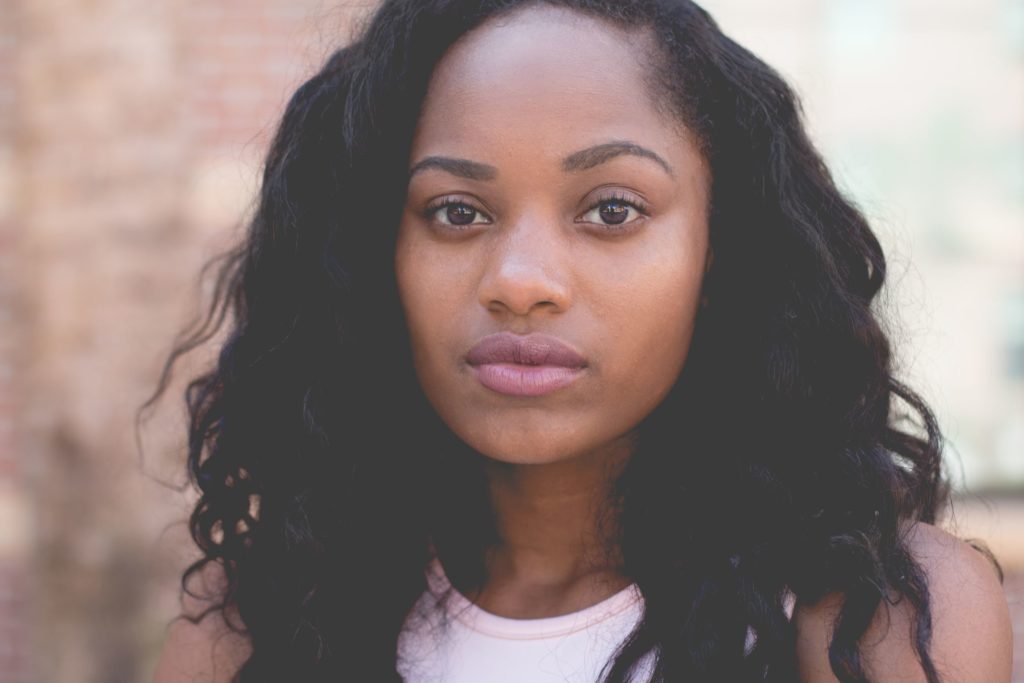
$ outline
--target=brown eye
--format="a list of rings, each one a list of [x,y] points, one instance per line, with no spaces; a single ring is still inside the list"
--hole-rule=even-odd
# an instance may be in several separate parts
[[[599,212],[602,219],[610,224],[620,224],[626,220],[630,209],[629,205],[623,202],[613,201],[602,202]]]
[[[478,223],[477,218],[484,218],[481,212],[469,204],[454,199],[446,198],[439,203],[428,207],[424,213],[425,218],[443,225],[458,226],[469,226]],[[483,219],[483,223],[489,222]]]
[[[638,200],[615,196],[599,200],[582,218],[583,222],[588,222],[609,228],[617,226],[623,226],[638,222],[646,217],[645,211],[647,207]]]
[[[464,225],[471,224],[477,213],[475,209],[467,205],[459,204],[445,206],[446,212],[446,217],[451,224],[460,225]]]

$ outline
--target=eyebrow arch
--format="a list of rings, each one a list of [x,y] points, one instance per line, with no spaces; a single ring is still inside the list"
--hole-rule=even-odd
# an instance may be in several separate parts
[[[651,150],[629,141],[612,141],[587,148],[574,153],[565,158],[562,163],[563,170],[567,172],[576,172],[589,169],[622,155],[632,155],[653,160],[661,166],[670,177],[675,177],[674,170],[661,156]]]
[[[650,159],[658,163],[671,177],[675,178],[674,170],[661,156],[651,150],[629,141],[613,141],[592,146],[568,155],[562,162],[562,169],[566,172],[580,172],[597,166],[621,155],[631,155]],[[491,181],[497,177],[497,168],[491,165],[464,159],[440,156],[429,156],[416,163],[409,171],[409,178],[426,169],[435,168],[466,179],[482,181]]]

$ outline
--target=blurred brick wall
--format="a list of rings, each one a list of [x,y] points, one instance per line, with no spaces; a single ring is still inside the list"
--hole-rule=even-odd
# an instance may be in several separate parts
[[[17,31],[17,8],[9,3],[0,3],[0,681],[22,681],[27,674],[28,643],[26,623],[27,603],[25,592],[28,553],[27,500],[24,491],[24,476],[17,454],[20,371],[17,300],[18,232],[15,218],[14,191],[16,83],[17,61],[19,46]]]
[[[144,432],[145,461],[140,464],[133,431],[134,412],[150,392],[173,336],[195,312],[199,266],[232,239],[254,191],[261,154],[290,92],[346,34],[347,14],[315,0],[146,0],[0,0],[0,683],[147,681],[176,605],[176,580],[190,552],[182,524],[192,498],[159,482],[182,483],[180,387],[164,401],[165,421]]]

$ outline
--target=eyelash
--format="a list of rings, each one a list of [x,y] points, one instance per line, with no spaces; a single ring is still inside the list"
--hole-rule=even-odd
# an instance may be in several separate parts
[[[648,217],[648,207],[646,203],[638,198],[619,193],[597,199],[583,214],[589,213],[603,204],[610,203],[620,203],[632,208],[642,216],[623,224],[609,224],[593,223],[606,232],[614,234],[624,234],[630,231],[633,226]],[[423,218],[429,221],[441,223],[433,219],[438,212],[451,206],[465,206],[486,217],[486,213],[478,209],[471,204],[456,197],[447,196],[440,199],[427,207],[423,212]],[[444,228],[456,231],[463,231],[477,224],[473,223],[462,226],[443,224]]]

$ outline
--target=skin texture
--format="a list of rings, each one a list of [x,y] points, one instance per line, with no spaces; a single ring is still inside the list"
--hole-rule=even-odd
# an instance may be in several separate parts
[[[984,556],[962,540],[932,525],[918,523],[911,528],[908,535],[910,550],[926,572],[933,603],[932,655],[941,678],[948,683],[1009,683],[1011,676],[1013,641],[1008,604],[994,568]],[[882,683],[924,683],[926,678],[913,652],[911,642],[912,611],[906,599],[888,607],[883,600],[862,640],[866,672],[870,680]],[[829,631],[841,605],[839,596],[828,596],[816,605],[799,605],[794,615],[802,683],[838,683],[829,666],[827,652]]]
[[[197,618],[203,611],[216,603],[215,596],[227,585],[220,564],[212,563],[205,567],[200,575],[195,575],[189,586],[191,594],[183,595],[181,615],[169,626],[166,641],[153,678],[154,683],[229,683],[234,673],[251,654],[251,646],[246,638],[232,630],[222,612],[212,612],[196,625],[183,617]],[[228,617],[236,627],[242,622],[233,611]]]
[[[519,12],[499,22],[489,22],[454,45],[434,72],[409,157],[411,170],[430,157],[449,157],[491,166],[488,179],[469,179],[432,165],[412,175],[397,244],[395,267],[418,375],[427,398],[452,431],[490,461],[488,470],[502,543],[490,559],[491,580],[476,601],[497,613],[518,618],[550,616],[583,606],[623,587],[600,550],[604,543],[596,529],[596,512],[610,474],[631,452],[631,432],[667,393],[684,365],[708,259],[709,170],[696,145],[657,110],[645,87],[646,64],[636,37],[567,10],[548,7]],[[541,397],[511,397],[492,391],[478,381],[463,357],[480,338],[499,331],[552,334],[567,342],[589,361],[575,383]],[[617,154],[585,170],[565,170],[564,161],[589,147],[626,141],[653,151],[670,169],[648,156]],[[470,206],[470,227],[445,225],[444,207],[427,219],[424,211],[446,196]],[[615,197],[643,203],[643,213],[631,208],[624,224],[612,225],[599,201]]]

